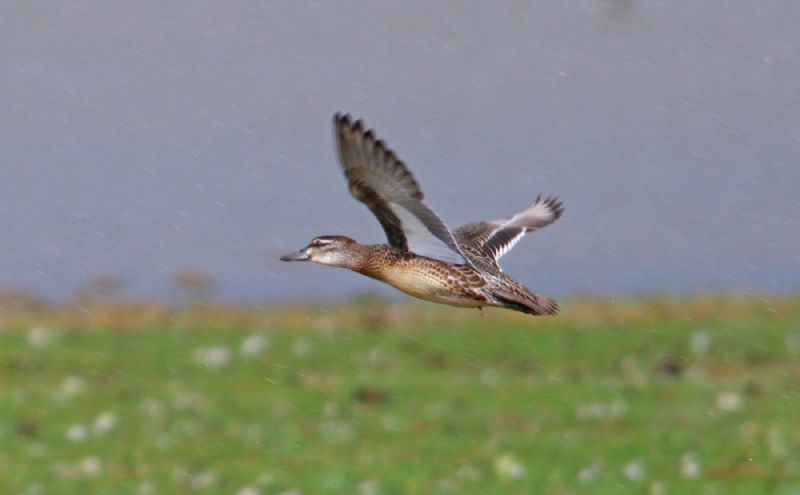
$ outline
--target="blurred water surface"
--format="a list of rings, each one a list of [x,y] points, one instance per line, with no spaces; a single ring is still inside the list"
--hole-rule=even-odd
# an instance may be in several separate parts
[[[110,273],[125,277],[133,294],[166,295],[171,274],[186,267],[205,270],[220,280],[224,296],[235,298],[339,297],[378,284],[331,268],[279,264],[277,256],[300,247],[316,234],[347,234],[363,242],[382,241],[382,230],[367,210],[349,197],[336,164],[330,129],[331,114],[342,109],[364,118],[411,166],[432,205],[450,225],[508,214],[527,206],[539,193],[559,195],[567,213],[557,224],[526,239],[505,259],[504,268],[529,285],[548,293],[728,290],[785,291],[800,288],[800,3],[791,0],[753,3],[571,0],[558,2],[463,3],[255,2],[241,3],[158,1],[136,2],[4,2],[0,4],[0,147],[4,152],[0,169],[0,283],[62,297],[88,278]]]

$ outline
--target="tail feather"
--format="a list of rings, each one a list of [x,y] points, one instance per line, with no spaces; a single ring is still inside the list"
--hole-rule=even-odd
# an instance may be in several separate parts
[[[520,284],[512,284],[508,286],[500,288],[495,288],[492,292],[493,299],[501,306],[528,314],[535,315],[554,315],[558,313],[559,309],[558,303],[553,299],[543,296],[539,296]]]
[[[497,297],[498,302],[502,304],[503,307],[525,313],[537,316],[545,315],[550,316],[558,314],[559,310],[558,303],[553,299],[545,297],[537,297],[536,300],[520,301],[510,299],[503,297]]]

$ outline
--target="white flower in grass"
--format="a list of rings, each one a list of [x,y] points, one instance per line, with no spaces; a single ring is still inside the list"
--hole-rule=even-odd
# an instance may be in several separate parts
[[[625,416],[627,412],[627,405],[623,400],[615,399],[608,403],[596,402],[578,405],[575,412],[577,419],[584,420],[603,420],[611,418],[620,418]]]
[[[193,489],[203,489],[208,488],[212,486],[216,483],[216,477],[213,473],[208,472],[195,475],[190,477],[190,483]]]
[[[623,473],[626,478],[633,481],[641,481],[645,476],[645,469],[643,464],[639,460],[634,460],[625,465],[623,469]]]
[[[701,467],[696,452],[688,452],[681,457],[681,477],[685,479],[697,479],[701,474]]]
[[[380,491],[378,482],[374,480],[366,480],[359,483],[357,487],[357,493],[360,495],[379,495]]]
[[[310,357],[312,353],[313,348],[311,343],[305,340],[301,340],[296,343],[293,348],[293,351],[296,357],[303,359]]]
[[[367,361],[371,366],[376,367],[380,367],[386,365],[388,360],[385,351],[379,347],[371,349],[367,355]]]
[[[322,437],[327,440],[334,443],[347,443],[351,442],[354,436],[354,430],[350,423],[345,421],[333,420],[322,421],[319,427],[319,432]]]
[[[209,399],[200,394],[188,391],[177,392],[173,402],[175,409],[190,411],[202,411],[207,409],[210,405]]]
[[[596,467],[592,466],[584,468],[579,472],[577,477],[580,482],[587,483],[595,480],[600,472]]]
[[[250,486],[246,486],[244,487],[238,491],[236,495],[261,495],[261,493],[257,488]]]
[[[494,459],[494,468],[496,475],[502,479],[521,479],[525,474],[525,468],[512,454],[506,453],[499,456]]]
[[[151,481],[145,481],[139,485],[136,491],[137,495],[155,495],[157,492],[157,488],[155,484]]]
[[[717,406],[721,411],[728,412],[735,412],[741,410],[743,406],[743,400],[741,394],[734,392],[723,392],[717,396]]]
[[[481,381],[486,385],[490,387],[495,387],[499,384],[500,376],[499,372],[492,368],[486,368],[481,374]]]
[[[28,333],[27,338],[28,343],[33,347],[42,347],[50,342],[51,338],[51,333],[49,330],[42,326],[37,325],[31,329]]]
[[[386,414],[381,419],[381,426],[388,431],[397,432],[401,430],[401,423],[397,416],[390,414]]]
[[[207,368],[220,368],[226,366],[231,361],[231,352],[229,348],[225,346],[219,346],[215,347],[198,349],[193,353],[193,357],[196,363]]]
[[[109,412],[103,412],[96,418],[93,427],[95,434],[104,434],[112,430],[116,426],[117,422],[117,418],[113,413]]]
[[[436,480],[436,493],[451,493],[455,491],[458,485],[453,479],[446,477]]]
[[[139,407],[141,413],[147,416],[153,417],[160,416],[163,411],[163,406],[161,402],[157,399],[150,397],[146,397],[148,398],[143,399]]]
[[[86,427],[82,425],[78,424],[73,424],[68,428],[66,433],[66,437],[69,441],[76,442],[81,442],[85,441],[88,437],[88,431]]]
[[[701,382],[705,380],[707,375],[706,367],[699,363],[696,362],[689,365],[686,370],[686,376],[690,381],[697,382]]]
[[[627,412],[627,408],[626,404],[623,400],[619,399],[614,399],[609,403],[608,410],[610,416],[616,418],[621,418],[625,416]]]
[[[666,495],[667,492],[665,483],[661,481],[654,481],[651,487],[650,494],[651,495]]]
[[[86,388],[86,382],[81,376],[70,375],[65,378],[56,394],[58,399],[63,400],[68,400],[83,393]]]
[[[81,460],[80,465],[80,471],[85,475],[89,477],[94,477],[100,474],[102,470],[102,465],[99,459],[96,457],[90,456],[92,457],[87,457]]]
[[[700,330],[693,333],[690,338],[690,349],[693,355],[697,357],[704,357],[708,355],[712,347],[713,341],[710,333],[704,330]]]
[[[339,416],[341,412],[340,404],[334,401],[332,401],[325,404],[323,408],[323,413],[326,417],[330,418],[334,418]]]
[[[249,357],[254,357],[262,353],[266,348],[268,344],[267,338],[263,334],[257,333],[245,338],[241,343],[240,350],[241,355]]]

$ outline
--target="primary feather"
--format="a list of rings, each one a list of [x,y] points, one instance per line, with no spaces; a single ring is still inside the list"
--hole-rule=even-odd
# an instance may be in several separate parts
[[[398,249],[453,263],[470,264],[445,224],[423,200],[424,196],[412,174],[401,160],[370,130],[365,131],[361,120],[352,122],[349,115],[334,115],[335,138],[341,165],[348,181],[351,194],[369,208],[382,225],[390,245]]]

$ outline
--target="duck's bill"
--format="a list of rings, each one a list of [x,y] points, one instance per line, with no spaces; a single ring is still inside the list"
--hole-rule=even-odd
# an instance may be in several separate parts
[[[306,249],[302,249],[302,250],[282,256],[281,255],[280,260],[285,261],[308,261],[309,257]]]

